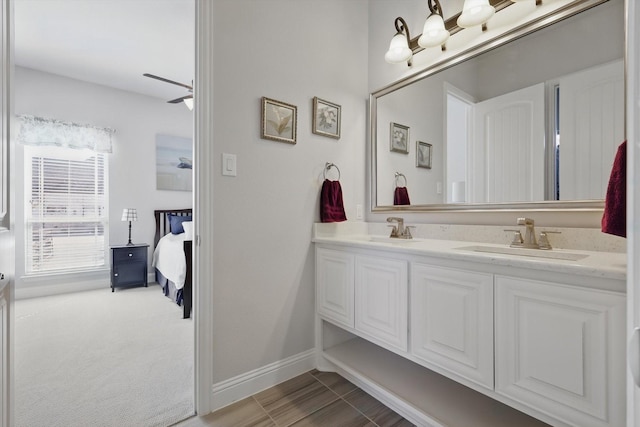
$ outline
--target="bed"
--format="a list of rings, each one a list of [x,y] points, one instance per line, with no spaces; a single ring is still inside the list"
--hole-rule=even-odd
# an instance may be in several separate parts
[[[156,280],[161,287],[164,294],[177,304],[183,306],[183,318],[190,318],[192,303],[192,209],[173,209],[171,210],[154,210],[156,228],[155,232],[152,265],[155,269]]]

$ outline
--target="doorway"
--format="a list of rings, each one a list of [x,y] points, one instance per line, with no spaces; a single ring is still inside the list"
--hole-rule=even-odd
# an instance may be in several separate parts
[[[148,49],[162,54],[162,60],[166,62],[169,48],[175,41],[163,43],[153,33],[153,20],[159,20],[159,26],[165,33],[168,26],[175,30],[179,14],[176,8],[163,16],[160,10],[163,6],[185,7],[185,4],[191,4],[191,10],[184,13],[191,21],[191,29],[185,32],[192,35],[195,15],[193,4],[183,0],[160,2],[137,0],[128,2],[114,1],[91,2],[91,7],[84,10],[81,2],[65,0],[57,0],[45,2],[24,0],[15,4],[16,46],[16,114],[25,114],[20,91],[26,81],[40,91],[41,98],[31,97],[33,107],[31,114],[46,115],[50,111],[73,111],[72,121],[92,123],[91,110],[99,111],[107,122],[113,122],[116,115],[126,112],[128,122],[145,121],[140,117],[154,108],[150,100],[137,111],[128,110],[138,98],[147,97],[127,87],[123,73],[126,65],[139,62],[141,54],[128,53],[124,47],[140,48],[134,41],[134,36],[130,36],[126,44],[109,45],[119,38],[114,35],[126,32],[127,27],[134,28],[136,33],[144,35],[144,39],[152,39],[156,47]],[[64,42],[80,42],[72,48],[65,51],[63,43],[55,44],[53,35],[59,33],[44,26],[39,26],[37,31],[30,30],[21,35],[22,12],[21,7],[31,8],[47,16],[47,24],[57,23],[70,29],[69,20],[84,13],[87,19],[76,19],[80,31],[85,31],[84,35],[71,36],[67,34]],[[128,174],[112,173],[111,178],[123,175],[122,181],[130,183],[149,180],[141,177],[144,166],[138,165],[133,170],[132,163],[139,163],[153,167],[153,161],[144,163],[151,157],[140,151],[125,153],[116,146],[112,162],[125,161],[128,169],[135,172]],[[143,71],[134,71],[143,86],[161,85],[155,97],[160,108],[186,108],[180,105],[167,106],[165,101],[182,94],[169,94],[170,87],[164,88],[161,83],[143,77],[142,72],[150,72],[181,80],[182,78],[154,67],[150,61]],[[92,75],[86,71],[70,71],[70,65],[78,56],[83,63],[92,63],[91,50],[101,52],[103,56],[115,52],[124,56]],[[113,105],[99,100],[104,99],[94,95],[94,103],[86,99],[81,102],[69,91],[55,92],[59,89],[71,89],[83,86],[90,95],[113,93],[112,98],[125,97],[126,101]],[[41,50],[49,52],[54,49],[46,44],[53,42],[57,58],[47,60],[37,59],[38,49],[23,49],[20,38],[42,36],[46,39],[39,43]],[[118,202],[110,201],[110,216],[122,208],[121,204],[128,204],[128,196],[134,201],[138,199],[130,187],[126,192],[114,192],[117,185],[110,185],[111,196],[116,195]],[[116,219],[110,222],[110,239],[115,243],[124,236],[122,223]],[[110,34],[100,34],[96,25],[91,24],[91,18],[97,16],[102,21],[107,21],[112,17],[118,18],[110,23]],[[139,240],[154,241],[145,234],[145,224],[140,221],[134,225],[134,239],[137,230]],[[20,280],[15,289],[36,288],[36,279]],[[20,223],[23,217],[17,212],[16,228],[18,245],[16,254],[23,252],[20,246]],[[132,127],[115,135],[116,142],[125,140]],[[14,175],[22,175],[22,163],[16,159]],[[90,286],[94,278],[88,275],[81,282]],[[173,126],[166,132],[179,132],[178,126]],[[193,58],[191,58],[191,72],[188,81],[193,78]],[[134,26],[126,17],[130,12],[133,16]],[[26,201],[16,201],[19,211]],[[51,290],[53,278],[45,278]],[[109,5],[122,8],[108,12]],[[193,116],[190,117],[189,131],[193,129]],[[154,203],[162,203],[167,199],[155,198]],[[103,79],[114,78],[113,86]],[[184,51],[194,53],[194,48],[185,48]],[[54,12],[64,14],[56,20]],[[176,307],[176,316],[181,317],[180,309]],[[18,185],[16,195],[22,193]],[[191,114],[183,111],[174,114]],[[56,10],[40,10],[49,7]],[[18,267],[22,264],[18,259]],[[157,207],[167,207],[161,204]]]

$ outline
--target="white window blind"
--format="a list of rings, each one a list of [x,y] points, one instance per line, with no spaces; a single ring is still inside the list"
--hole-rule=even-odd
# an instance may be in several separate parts
[[[55,147],[25,147],[26,170],[26,241],[26,273],[36,273],[92,269],[105,266],[107,240],[107,182],[106,177],[107,159],[105,154],[92,151]]]

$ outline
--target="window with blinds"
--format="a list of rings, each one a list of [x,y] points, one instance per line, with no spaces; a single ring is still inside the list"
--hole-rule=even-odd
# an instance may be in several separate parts
[[[105,154],[91,151],[56,147],[25,147],[26,177],[25,183],[26,217],[26,274],[92,269],[105,266],[107,241],[107,208],[108,196],[106,175],[107,159]]]

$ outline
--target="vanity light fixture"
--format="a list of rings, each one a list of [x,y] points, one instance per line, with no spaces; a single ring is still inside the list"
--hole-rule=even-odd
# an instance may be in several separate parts
[[[495,8],[489,4],[489,0],[465,0],[464,3],[462,12],[458,18],[457,21],[458,26],[465,28],[481,25],[484,32],[486,29],[486,22],[495,14]]]
[[[439,0],[428,0],[428,7],[431,13],[427,18],[424,25],[422,35],[418,38],[418,43],[421,47],[425,48],[438,46],[442,46],[442,50],[446,50],[444,44],[448,39],[450,35],[449,31],[446,30],[443,15],[442,8]]]
[[[388,50],[385,55],[385,60],[392,64],[406,62],[411,67],[413,55],[429,47],[441,46],[442,50],[446,50],[445,44],[449,37],[465,28],[481,25],[484,32],[487,28],[486,23],[496,12],[512,5],[516,2],[529,1],[533,0],[465,0],[463,5],[463,9],[461,13],[453,16],[444,21],[440,0],[427,0],[430,13],[425,22],[422,34],[412,39],[406,21],[401,17],[395,18],[396,33],[392,39]],[[537,6],[542,4],[542,0],[534,0]]]
[[[411,60],[413,53],[409,46],[410,46],[410,39],[409,30],[405,20],[399,16],[394,22],[396,30],[397,31],[390,43],[389,49],[385,55],[385,60],[389,63],[399,63],[407,61],[409,66],[411,66]]]

